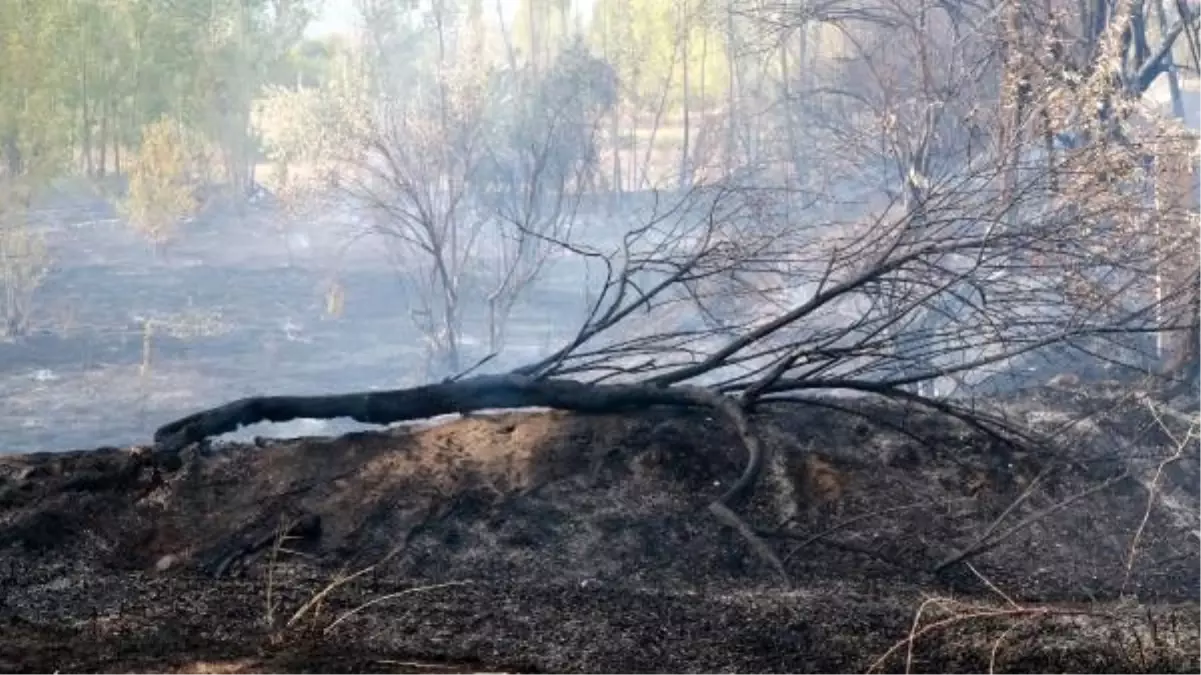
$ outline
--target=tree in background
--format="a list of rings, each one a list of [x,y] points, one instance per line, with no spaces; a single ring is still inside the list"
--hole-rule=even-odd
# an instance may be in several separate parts
[[[708,160],[703,157],[698,161],[696,152],[706,130],[692,121],[696,113],[714,110],[726,99],[730,63],[725,44],[717,25],[715,4],[698,0],[677,0],[667,3],[638,0],[597,0],[588,30],[590,46],[614,66],[620,85],[620,102],[610,125],[609,142],[614,155],[609,180],[616,188],[637,189],[656,182],[665,171],[683,186],[691,184],[694,171]],[[664,143],[678,149],[678,167],[652,169],[655,150]],[[659,135],[669,123],[679,132],[675,133]]]
[[[30,206],[45,186],[70,164],[71,153],[71,112],[66,94],[70,84],[70,71],[60,66],[59,52],[72,17],[68,3],[51,1],[45,2],[16,2],[0,14],[0,338],[20,337],[27,334],[34,311],[33,296],[49,269],[50,257],[43,237],[30,223]]]
[[[32,2],[22,0],[0,14],[0,105],[0,154],[3,158],[7,176],[14,177],[53,175],[69,157],[71,112],[67,105],[65,92],[70,83],[71,71],[61,66],[58,51],[73,19],[70,4],[64,1]]]
[[[44,238],[30,227],[28,220],[30,193],[29,186],[7,178],[0,180],[0,338],[21,337],[28,332],[33,309],[33,296],[48,271],[49,257]]]
[[[163,116],[159,121],[144,128],[142,141],[131,165],[128,195],[122,205],[122,210],[129,223],[153,243],[157,252],[161,252],[175,232],[181,221],[193,214],[197,205],[193,194],[195,189],[188,153],[177,123]]]
[[[603,119],[616,104],[618,96],[616,74],[607,62],[593,56],[581,38],[577,37],[560,53],[550,67],[539,72],[529,65],[520,66],[516,71],[507,68],[493,69],[488,76],[487,104],[489,108],[487,157],[473,176],[485,200],[490,192],[501,195],[500,203],[505,203],[514,193],[538,189],[538,182],[571,183],[567,187],[579,191],[591,188],[591,179],[598,167],[598,131]]]
[[[284,204],[303,209],[323,192],[336,184],[345,145],[364,134],[373,103],[380,94],[373,92],[374,71],[366,55],[336,41],[326,49],[329,59],[325,66],[326,76],[320,87],[295,88],[292,83],[266,86],[255,108],[255,126],[261,135],[264,154],[274,166],[267,183],[270,188],[284,198]]]
[[[883,0],[844,6],[851,15],[825,17],[849,33],[847,50],[817,81],[822,106],[812,112],[815,159],[835,178],[802,209],[782,208],[796,195],[788,181],[724,181],[690,190],[604,240],[574,242],[562,228],[535,231],[518,219],[516,248],[481,247],[503,209],[473,209],[472,178],[490,144],[488,80],[470,57],[442,61],[434,85],[402,107],[373,106],[360,137],[342,146],[358,203],[368,206],[418,291],[423,332],[447,357],[426,376],[447,378],[412,388],[314,397],[283,396],[242,399],[171,422],[155,434],[161,450],[171,450],[263,420],[348,417],[375,425],[485,409],[543,406],[590,413],[621,413],[659,405],[709,409],[738,434],[746,450],[743,472],[714,491],[708,509],[717,522],[742,536],[755,554],[786,577],[785,566],[758,533],[789,519],[796,509],[790,492],[778,492],[746,513],[759,519],[773,503],[778,509],[753,525],[736,512],[773,471],[788,470],[766,454],[754,413],[770,402],[833,406],[835,392],[881,397],[937,411],[1019,444],[1037,431],[978,404],[973,395],[949,396],[925,384],[978,378],[1055,348],[1104,349],[1091,363],[1124,358],[1113,339],[1163,330],[1156,311],[1188,290],[1182,282],[1159,294],[1147,292],[1166,251],[1147,223],[1184,223],[1187,205],[1147,199],[1146,154],[1194,162],[1196,147],[1180,148],[1181,135],[1130,105],[1112,67],[1124,41],[1122,29],[1103,32],[1095,63],[1064,83],[1036,77],[1018,67],[1014,16],[1029,3],[998,4],[957,16],[955,4]],[[480,264],[498,259],[521,277],[552,252],[598,269],[579,328],[548,353],[498,373],[465,377],[459,348]],[[1080,129],[1085,142],[1049,153],[1038,125],[1044,109],[1075,111],[1077,116],[1052,114],[1052,123]],[[734,77],[741,105],[743,75],[752,102],[771,93],[763,61]],[[758,124],[744,144],[756,165],[769,125]],[[758,119],[761,111],[741,107],[738,125]],[[526,205],[547,203],[527,192]],[[561,95],[553,77],[545,90]]]
[[[427,35],[418,49],[429,59],[401,76],[413,85],[402,98],[389,93],[395,82],[381,88],[376,78],[393,66],[376,60],[378,43],[389,37],[382,29],[370,31],[360,53],[349,52],[323,87],[316,89],[269,88],[260,109],[267,153],[279,166],[304,166],[291,194],[313,196],[330,187],[367,211],[370,230],[387,245],[401,274],[416,326],[427,341],[430,374],[453,372],[463,364],[464,323],[486,326],[489,350],[498,352],[505,340],[505,326],[516,301],[543,268],[552,241],[569,230],[581,192],[591,188],[597,162],[597,126],[617,97],[614,73],[577,38],[543,71],[523,62],[515,69],[488,64],[471,34],[445,26],[445,36]],[[441,25],[437,7],[429,7],[425,19],[435,27]],[[378,12],[398,8],[380,3],[371,7]],[[292,182],[292,169],[276,172]]]

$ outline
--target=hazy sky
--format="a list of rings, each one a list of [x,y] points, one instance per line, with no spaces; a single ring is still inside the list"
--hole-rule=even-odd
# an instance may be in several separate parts
[[[357,13],[354,6],[354,0],[324,0],[324,6],[317,20],[311,24],[306,32],[311,38],[334,32],[346,32],[352,29],[357,18]],[[519,4],[520,0],[498,0],[506,13],[506,18],[511,18]],[[590,15],[593,0],[576,0],[575,6],[586,17]],[[485,0],[485,14],[495,13],[495,0]]]
[[[310,24],[306,32],[310,36],[318,36],[334,32],[345,32],[352,28],[355,17],[353,0],[324,0],[322,11],[315,22]]]

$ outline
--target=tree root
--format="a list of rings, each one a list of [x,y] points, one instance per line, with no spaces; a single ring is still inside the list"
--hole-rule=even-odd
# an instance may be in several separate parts
[[[708,509],[718,521],[734,530],[746,540],[754,553],[771,566],[786,585],[791,581],[781,560],[764,540],[756,534],[752,528],[730,508],[719,500],[709,504]]]
[[[476,376],[407,389],[318,396],[277,396],[245,398],[179,419],[160,427],[154,435],[157,451],[165,453],[177,452],[194,443],[263,421],[283,422],[299,418],[328,419],[347,417],[363,423],[383,425],[456,413],[462,414],[485,409],[507,409],[523,407],[546,407],[583,413],[620,413],[658,405],[710,408],[725,415],[733,424],[748,453],[745,469],[733,485],[708,506],[710,511],[721,523],[734,529],[748,542],[754,552],[787,580],[783,564],[767,544],[731,508],[749,496],[765,462],[763,445],[752,431],[746,411],[737,401],[707,388],[684,385],[667,387],[648,384],[587,384],[569,380],[537,378],[512,374]]]

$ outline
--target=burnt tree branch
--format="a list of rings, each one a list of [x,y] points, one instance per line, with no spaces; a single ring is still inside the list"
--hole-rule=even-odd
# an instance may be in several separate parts
[[[748,453],[746,466],[734,484],[708,506],[710,511],[718,520],[746,537],[752,549],[785,578],[783,565],[772,551],[729,507],[748,495],[764,465],[764,447],[752,431],[744,407],[730,397],[702,387],[684,385],[667,388],[643,384],[588,384],[564,379],[538,379],[519,374],[479,376],[406,389],[321,396],[274,396],[245,398],[185,417],[158,428],[155,434],[156,448],[163,452],[176,452],[191,444],[262,421],[281,422],[301,418],[331,419],[345,416],[363,423],[385,424],[488,409],[530,407],[545,407],[587,413],[619,413],[657,405],[710,408],[729,418]]]
[[[564,379],[537,379],[518,374],[479,376],[405,389],[332,395],[249,397],[193,414],[162,426],[155,433],[156,448],[165,452],[177,451],[191,444],[259,422],[283,422],[301,418],[328,419],[347,417],[363,423],[382,425],[487,409],[507,409],[525,407],[545,407],[584,413],[619,413],[657,405],[712,408],[729,418],[747,447],[749,464],[738,480],[721,498],[722,503],[731,503],[742,497],[757,477],[762,465],[762,446],[752,433],[745,413],[735,400],[706,388],[690,386],[660,387],[641,384],[588,384]]]
[[[581,412],[598,413],[622,412],[652,405],[710,405],[711,394],[702,389],[687,387],[661,388],[642,385],[589,385],[569,380],[537,379],[518,374],[479,376],[404,389],[331,395],[249,397],[193,414],[162,426],[153,436],[159,450],[170,451],[259,422],[283,422],[301,418],[328,419],[347,417],[363,423],[384,425],[451,414],[498,408],[545,407]]]

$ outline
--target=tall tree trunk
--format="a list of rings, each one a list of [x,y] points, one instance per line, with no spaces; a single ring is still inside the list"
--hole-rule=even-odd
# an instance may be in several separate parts
[[[781,92],[783,100],[783,118],[788,146],[788,155],[793,168],[794,180],[799,183],[803,181],[803,168],[801,160],[794,111],[796,104],[790,85],[792,78],[788,47],[788,39],[780,40],[779,51],[781,87]],[[798,31],[803,33],[806,27],[802,24]]]
[[[1182,340],[1176,340],[1177,345],[1172,345],[1172,337],[1169,331],[1161,330],[1155,333],[1155,360],[1166,375],[1173,375],[1168,371],[1181,369],[1185,365],[1197,362],[1201,357],[1201,336],[1195,323],[1201,320],[1201,314],[1195,309],[1201,298],[1195,297],[1190,302],[1190,327]],[[1181,92],[1181,83],[1173,56],[1170,51],[1164,57],[1167,74],[1167,90],[1171,99],[1173,117],[1184,121],[1184,98]],[[1162,326],[1172,321],[1173,317],[1167,316],[1163,304],[1165,296],[1165,285],[1173,281],[1165,263],[1161,261],[1155,267],[1155,304],[1158,308],[1157,319]],[[1159,24],[1160,35],[1167,31],[1167,12],[1164,6],[1164,0],[1155,0],[1155,19]],[[1164,224],[1158,217],[1154,220],[1155,238],[1162,241]],[[1172,208],[1191,207],[1191,195],[1181,195],[1187,201],[1180,205],[1172,204]],[[1155,172],[1155,180],[1173,180],[1164,171]],[[1194,190],[1190,174],[1187,184],[1182,185],[1182,190]],[[1197,294],[1195,285],[1189,285],[1195,287],[1191,293]],[[1164,157],[1157,157],[1156,162],[1161,161]],[[1164,190],[1157,190],[1157,195]],[[1154,204],[1158,208],[1162,204]]]
[[[572,8],[572,4],[571,0],[563,0],[560,3],[560,27],[561,31],[560,40],[560,44],[564,44],[570,34],[570,16]]]
[[[661,125],[663,116],[666,111],[680,49],[681,43],[677,32],[668,73],[663,83],[663,89],[656,110],[644,158],[639,172],[638,189],[650,186],[650,163],[653,157],[653,152],[657,135]]]
[[[7,168],[10,175],[15,177],[23,174],[24,170],[24,165],[21,151],[19,145],[19,131],[14,129],[3,137],[2,148],[4,157]]]
[[[536,0],[527,0],[527,21],[528,25],[530,53],[529,58],[529,62],[535,75],[540,72],[540,51],[537,31]]]
[[[109,137],[109,108],[107,96],[99,102],[100,114],[100,132],[98,141],[99,149],[98,171],[97,176],[102,179],[105,178],[107,169],[107,152]]]
[[[747,148],[748,161],[751,166],[759,167],[763,154],[763,129],[764,125],[757,122],[758,112],[763,109],[765,83],[767,74],[767,70],[762,63],[753,63],[755,75],[751,92],[751,99],[754,105],[755,115],[743,115],[743,131]],[[745,92],[741,92],[741,96],[745,97]],[[745,78],[739,78],[745,83]]]
[[[1001,148],[1007,155],[1003,178],[1002,199],[1004,204],[1009,204],[1017,189],[1021,156],[1021,130],[1024,114],[1025,88],[1025,70],[1021,62],[1020,31],[1020,7],[1015,3],[1006,6],[1003,20],[1004,48],[1002,59],[1002,92],[1000,104],[1003,116],[1006,110],[1012,111],[1004,122],[1001,132]],[[1019,216],[1014,208],[1008,208],[1006,219],[1011,226]]]
[[[811,91],[813,83],[811,76],[812,64],[819,55],[813,52],[813,47],[811,37],[814,27],[811,22],[806,21],[798,31],[797,41],[796,78],[794,93],[797,98],[797,103],[793,108],[795,129],[800,131],[807,120],[806,116],[818,102],[813,100]],[[803,150],[798,146],[796,155],[797,161],[801,163],[800,172],[804,180],[808,181],[812,174]]]
[[[727,98],[727,137],[724,151],[723,174],[728,177],[733,172],[737,143],[737,135],[738,123],[736,87],[738,79],[738,65],[739,61],[736,48],[736,36],[735,29],[734,8],[732,3],[727,7],[726,16],[726,45],[728,69]]]
[[[441,126],[443,137],[447,137],[449,128],[448,92],[444,71],[446,64],[447,51],[444,16],[444,6],[442,0],[433,0],[433,11],[437,36],[438,56],[437,66],[439,101],[439,110]],[[442,166],[448,166],[447,162]]]
[[[115,102],[113,108],[113,126],[114,124],[113,139],[114,175],[118,177],[122,174],[121,159],[121,148],[122,140],[121,136],[120,107],[119,103]]]
[[[612,170],[611,188],[616,194],[620,195],[624,190],[622,175],[620,123],[621,119],[621,106],[619,104],[614,106],[611,116]]]
[[[636,107],[631,113],[629,164],[626,173],[629,180],[627,186],[628,191],[633,192],[639,190],[638,179],[639,175],[638,166],[638,141],[639,117]]]
[[[621,106],[620,96],[618,101],[614,104],[610,112],[610,136],[609,141],[612,154],[612,160],[610,188],[614,195],[620,195],[623,191],[621,164],[621,138],[620,134]],[[602,54],[611,63],[615,62],[610,49],[610,22],[611,12],[607,9],[602,15],[603,24],[601,28]]]
[[[510,70],[514,74],[516,74],[518,67],[516,52],[513,43],[511,34],[506,24],[503,5],[503,0],[496,0],[496,10],[501,36],[504,43],[507,58]]]
[[[688,14],[689,9],[687,0],[680,0],[681,10],[680,17],[682,40],[683,59],[682,74],[683,79],[682,90],[682,128],[683,135],[680,159],[680,166],[679,187],[682,192],[692,184],[692,176],[690,152],[691,125],[690,120],[690,71],[689,67],[690,53],[690,22]]]
[[[92,121],[89,109],[89,84],[87,63],[85,54],[85,61],[81,70],[81,141],[85,175],[89,177],[94,177],[94,171],[92,153]]]

